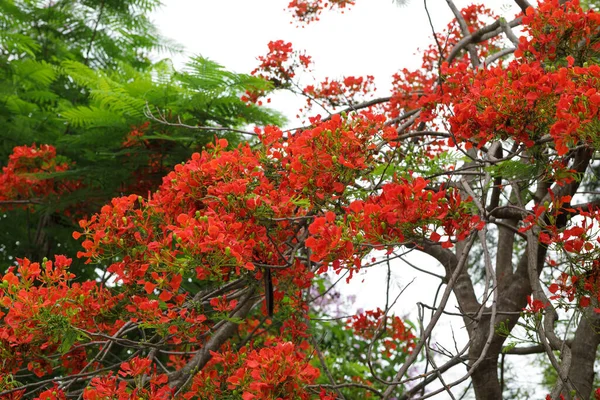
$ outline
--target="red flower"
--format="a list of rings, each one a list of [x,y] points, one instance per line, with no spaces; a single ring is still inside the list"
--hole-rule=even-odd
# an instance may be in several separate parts
[[[527,300],[528,306],[522,310],[526,312],[527,313],[537,313],[543,311],[548,305],[538,299],[534,299],[530,296],[527,296]]]

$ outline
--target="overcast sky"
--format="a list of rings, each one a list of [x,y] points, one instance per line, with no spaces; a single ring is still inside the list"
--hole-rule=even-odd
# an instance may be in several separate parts
[[[174,57],[175,65],[179,67],[192,55],[201,55],[223,65],[230,70],[242,73],[250,73],[257,65],[256,56],[267,54],[267,42],[278,39],[293,43],[294,49],[306,51],[314,60],[313,75],[300,77],[304,84],[310,83],[313,77],[320,80],[326,77],[373,75],[376,79],[377,91],[376,96],[386,96],[389,90],[392,74],[402,68],[416,68],[421,64],[419,50],[430,44],[431,30],[422,0],[404,0],[409,3],[400,7],[391,0],[358,0],[356,5],[343,14],[338,12],[323,12],[320,21],[301,28],[292,22],[291,13],[285,9],[290,0],[164,0],[164,6],[152,16],[163,35],[183,45],[186,50],[184,54]],[[298,126],[295,116],[299,108],[304,105],[304,99],[293,99],[293,95],[274,95],[272,106],[288,116],[290,126]],[[453,17],[444,0],[428,0],[428,6],[436,31],[442,30]],[[499,12],[507,8],[508,0],[496,0],[485,2]],[[462,0],[455,0],[457,6],[462,7],[470,2]],[[506,14],[511,18],[515,11]]]
[[[398,7],[390,0],[357,0],[357,4],[343,14],[336,12],[324,12],[320,21],[303,28],[298,28],[285,8],[290,0],[163,0],[164,6],[152,16],[163,35],[185,46],[185,54],[173,58],[177,67],[181,67],[189,56],[200,55],[215,61],[236,72],[249,73],[257,66],[257,56],[266,54],[268,41],[281,40],[292,42],[295,50],[305,50],[313,59],[314,78],[368,75],[376,76],[377,96],[387,96],[392,74],[402,68],[417,68],[421,63],[419,51],[430,43],[431,28],[421,0],[410,0],[407,6]],[[414,281],[400,298],[394,310],[400,315],[410,314],[414,321],[416,301],[431,305],[439,280],[419,274],[406,265],[394,263],[392,270],[392,299],[416,276]],[[350,285],[344,285],[344,293],[357,295],[356,307],[371,309],[385,306],[386,267],[382,266],[354,279]],[[289,126],[299,126],[294,116],[305,101],[286,95],[276,95],[270,106],[284,113],[289,119]],[[434,27],[438,31],[442,30],[453,17],[444,0],[428,0],[428,5]],[[518,12],[508,0],[491,0],[484,3],[509,20]],[[448,348],[453,349],[452,332],[449,328],[451,320],[444,316],[435,339]],[[411,254],[408,258],[418,266],[443,275],[443,269],[424,254]],[[464,340],[465,334],[462,321],[455,319],[452,324],[456,338]],[[525,388],[540,378],[522,375],[520,384]],[[454,0],[460,9],[469,1]],[[455,311],[455,302],[451,301],[448,311]],[[305,83],[313,77],[301,77]]]

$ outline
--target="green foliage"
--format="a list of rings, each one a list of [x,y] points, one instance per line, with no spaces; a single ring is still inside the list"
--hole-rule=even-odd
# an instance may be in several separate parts
[[[395,356],[390,357],[386,356],[383,347],[376,343],[369,349],[370,341],[357,336],[354,331],[345,326],[346,319],[333,319],[329,321],[318,321],[313,328],[313,334],[319,341],[319,347],[325,358],[327,367],[336,382],[350,381],[354,378],[372,376],[368,366],[369,350],[371,353],[371,363],[376,375],[382,379],[393,379],[396,372],[392,366],[399,362],[402,363],[406,357],[406,353],[399,353]],[[340,389],[346,399],[364,399],[366,395],[365,389],[356,387],[350,387]],[[330,383],[328,377],[322,374],[317,383],[326,385]],[[375,381],[373,387],[381,390],[385,389]],[[312,362],[317,367],[321,367],[317,359]],[[372,381],[366,378],[364,382],[357,382],[365,384]]]
[[[506,160],[486,168],[486,171],[490,173],[494,177],[502,177],[503,179],[510,180],[524,181],[528,182],[536,178],[536,174],[540,169],[538,165],[534,164],[526,164],[519,160]]]
[[[160,5],[159,0],[58,0],[50,2],[42,0],[1,0],[0,5],[0,37],[3,55],[10,59],[20,58],[24,56],[45,60],[54,63],[61,60],[78,60],[95,68],[112,68],[120,62],[125,62],[139,69],[146,69],[150,64],[149,56],[152,51],[168,49],[174,51],[178,49],[160,36],[156,28],[147,17],[148,13]]]
[[[583,9],[591,9],[597,11],[600,9],[600,1],[596,0],[580,0],[580,3]]]
[[[312,309],[310,330],[325,361],[327,369],[336,382],[352,382],[371,386],[375,389],[384,391],[386,387],[376,380],[367,379],[373,375],[385,380],[393,380],[398,370],[392,366],[402,364],[410,354],[404,348],[390,349],[385,347],[383,340],[389,336],[383,335],[378,339],[364,337],[348,325],[349,318],[337,315],[345,313],[347,306],[342,300],[340,294],[331,289],[332,282],[326,277],[316,277],[315,282],[315,292],[320,294],[316,299],[317,307]],[[366,398],[373,394],[364,388],[351,386],[339,389],[345,398],[357,400]],[[331,383],[327,374],[321,374],[317,383],[327,385]],[[321,362],[316,356],[312,363],[316,368],[321,368]],[[416,333],[416,327],[408,321],[404,320],[406,326]],[[395,342],[400,346],[407,343]],[[397,391],[404,390],[402,385]],[[371,363],[372,371],[368,368]]]

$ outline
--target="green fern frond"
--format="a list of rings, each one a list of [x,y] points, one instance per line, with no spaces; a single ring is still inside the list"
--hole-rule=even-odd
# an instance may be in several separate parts
[[[16,74],[22,81],[23,86],[27,89],[35,87],[39,88],[42,87],[49,87],[56,77],[56,70],[53,66],[44,61],[38,61],[30,59],[16,60],[12,65]]]
[[[62,117],[63,117],[71,124],[75,127],[89,128],[108,127],[122,125],[124,122],[122,115],[113,111],[107,109],[94,106],[84,107],[85,106],[80,106],[60,112]]]
[[[67,60],[62,62],[59,70],[65,75],[72,79],[75,83],[82,86],[86,88],[90,88],[94,86],[98,79],[98,73],[86,65],[76,61]]]
[[[28,115],[36,111],[38,108],[36,104],[28,102],[22,99],[16,95],[0,95],[0,102],[12,113],[18,115]]]
[[[103,109],[109,110],[116,114],[122,114],[126,116],[130,116],[136,118],[140,118],[144,116],[143,111],[146,103],[143,99],[131,97],[122,87],[111,91],[97,90],[92,90],[90,96],[94,101],[97,104]]]
[[[0,42],[2,46],[8,54],[16,55],[20,55],[24,53],[31,57],[35,57],[36,52],[38,52],[41,47],[34,39],[26,35],[19,33],[2,31],[0,28]]]
[[[20,95],[23,99],[32,101],[38,104],[45,104],[52,103],[58,100],[59,96],[54,93],[49,91],[39,90],[30,90],[25,92]]]

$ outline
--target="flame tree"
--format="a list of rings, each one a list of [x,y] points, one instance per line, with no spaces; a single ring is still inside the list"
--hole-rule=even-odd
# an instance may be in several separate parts
[[[540,353],[553,380],[547,398],[589,398],[592,394],[596,350],[599,343],[599,227],[595,154],[600,96],[600,68],[596,64],[600,46],[600,17],[591,4],[543,0],[534,8],[524,0],[515,1],[521,12],[511,21],[475,4],[461,10],[446,0],[455,17],[444,32],[435,32],[418,71],[399,70],[389,97],[371,99],[374,77],[342,77],[302,87],[294,80],[313,64],[311,57],[282,40],[272,41],[253,74],[271,85],[246,85],[240,99],[252,110],[273,88],[293,91],[307,98],[306,110],[322,109],[305,127],[289,132],[265,123],[248,132],[254,139],[236,144],[220,137],[167,172],[158,188],[114,198],[95,212],[84,215],[72,236],[82,244],[75,257],[101,276],[83,281],[71,270],[72,258],[60,254],[41,260],[21,258],[2,275],[0,306],[1,395],[7,398],[130,398],[241,399],[428,398],[444,392],[452,398],[460,383],[470,380],[477,399],[503,398],[505,357]],[[327,271],[350,279],[362,268],[402,258],[405,251],[425,253],[443,266],[442,289],[428,318],[420,317],[415,325],[391,314],[390,308],[366,311],[345,320],[327,319],[329,309],[318,302],[332,293]],[[50,144],[16,147],[4,171],[7,196],[19,196],[11,206],[36,207],[35,199],[68,197],[91,184],[63,174],[70,167]],[[444,312],[459,314],[469,341],[437,358],[430,341]],[[292,1],[288,7],[300,24],[314,23],[323,10],[352,7],[354,1]],[[149,109],[145,115],[151,125],[218,132],[222,125],[182,123],[175,112]],[[142,124],[123,141],[124,152],[144,139]],[[451,293],[457,298],[458,312],[446,309]],[[91,99],[103,107],[101,94],[90,91]],[[64,118],[74,122],[77,108]]]

